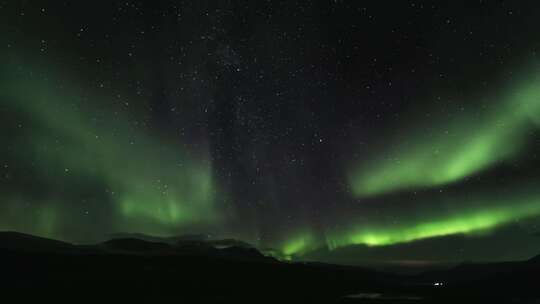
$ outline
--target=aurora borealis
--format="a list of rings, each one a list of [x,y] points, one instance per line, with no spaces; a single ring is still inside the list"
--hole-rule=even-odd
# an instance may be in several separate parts
[[[406,141],[401,144],[391,144],[373,161],[367,160],[368,165],[361,166],[352,172],[351,185],[356,196],[371,195],[400,190],[439,186],[459,181],[497,165],[510,158],[517,157],[521,151],[532,128],[538,127],[534,121],[540,111],[539,71],[535,68],[518,86],[493,95],[502,97],[493,97],[492,107],[478,110],[473,113],[458,114],[458,117],[441,125],[440,118],[431,131],[423,129],[404,136]]]
[[[379,2],[321,1],[303,2],[192,1],[128,1],[97,4],[68,1],[18,2],[0,1],[0,114],[2,146],[0,153],[0,230],[11,230],[80,243],[98,242],[115,233],[141,233],[159,236],[206,234],[212,238],[238,238],[288,261],[347,249],[363,251],[375,248],[393,253],[406,245],[458,236],[517,246],[515,254],[488,258],[519,258],[540,253],[540,243],[525,241],[540,236],[540,59],[537,54],[540,42],[534,29],[540,26],[539,5],[489,1],[469,5],[465,15],[461,3],[394,3],[391,11]],[[484,251],[453,246],[446,258],[456,260],[482,256]],[[419,261],[432,252],[429,246],[414,252]]]
[[[107,127],[112,129],[114,135],[92,116],[100,112],[96,108],[100,95],[83,97],[77,94],[76,84],[70,84],[70,90],[64,89],[61,95],[57,94],[59,87],[52,81],[37,81],[28,70],[21,68],[10,72],[11,79],[4,78],[2,92],[5,105],[12,115],[26,123],[16,126],[19,144],[25,147],[24,152],[15,156],[33,164],[37,178],[50,178],[60,180],[61,184],[51,185],[49,191],[69,192],[71,185],[70,179],[74,177],[90,183],[97,179],[105,184],[101,197],[108,196],[111,201],[110,212],[117,213],[123,220],[115,222],[115,229],[121,231],[139,229],[158,235],[170,233],[170,229],[189,224],[203,224],[219,220],[213,205],[215,192],[208,161],[202,156],[190,156],[172,143],[162,144],[159,138],[146,135],[143,126],[129,126],[129,118],[114,112],[110,118],[101,113],[101,119],[106,120]],[[56,206],[54,200],[59,198],[52,198],[35,210],[37,220],[27,224],[26,229],[32,232],[49,236],[64,236],[62,219],[66,208]],[[33,90],[26,90],[20,83],[30,84]],[[93,212],[89,206],[82,214]],[[24,217],[13,210],[15,217]],[[90,194],[88,199],[95,200],[94,195]],[[77,191],[84,191],[84,185]],[[12,199],[8,193],[7,202]],[[79,107],[89,107],[81,111]]]
[[[334,239],[329,239],[329,247],[333,248],[350,244],[362,244],[370,246],[389,245],[433,237],[481,232],[528,217],[540,215],[540,208],[538,204],[539,197],[527,197],[519,199],[489,197],[485,198],[475,198],[471,202],[465,201],[466,206],[453,215],[453,211],[443,215],[436,213],[421,220],[416,220],[410,223],[400,224],[385,223],[379,227],[368,227],[358,228],[349,234],[345,233]],[[486,208],[487,203],[481,203],[480,207],[470,208],[469,206],[476,204],[478,199],[489,200],[490,207]],[[505,205],[511,200],[511,206]]]

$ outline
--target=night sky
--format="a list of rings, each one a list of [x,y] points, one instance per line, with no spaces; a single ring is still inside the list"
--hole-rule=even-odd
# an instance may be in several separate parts
[[[280,257],[349,263],[372,260],[408,262],[525,259],[540,253],[540,58],[540,4],[536,1],[209,1],[54,1],[0,0],[0,228],[79,243],[100,242],[115,233],[141,233],[159,236],[198,234],[243,240]]]

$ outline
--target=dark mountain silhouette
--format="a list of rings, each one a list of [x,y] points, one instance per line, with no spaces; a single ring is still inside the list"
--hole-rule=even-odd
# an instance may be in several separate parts
[[[538,256],[535,256],[530,259],[529,260],[530,263],[535,264],[540,264],[540,255],[536,255]]]
[[[225,239],[221,240],[217,240],[209,241],[212,245],[213,246],[217,248],[235,247],[246,248],[254,248],[253,246],[245,242],[233,239]]]
[[[69,243],[45,238],[21,233],[15,232],[7,231],[5,232],[0,232],[0,249],[36,253],[49,253],[60,252],[64,253],[77,251],[77,247]]]
[[[149,237],[145,240],[134,238],[123,238],[113,239],[99,244],[82,246],[13,232],[0,233],[0,260],[2,264],[0,280],[0,291],[5,299],[11,298],[40,300],[53,298],[57,301],[62,298],[73,300],[84,296],[84,300],[99,302],[115,300],[126,301],[149,301],[222,302],[279,303],[284,302],[341,303],[532,303],[540,299],[537,283],[537,278],[540,273],[540,256],[518,262],[484,263],[463,263],[451,269],[425,272],[417,275],[393,275],[358,267],[309,262],[282,262],[264,255],[248,244],[234,240],[207,240],[174,238],[166,242],[147,241],[160,239]]]
[[[154,242],[133,238],[125,238],[121,239],[115,239],[104,242],[99,246],[108,251],[113,252],[131,254],[129,253],[158,254],[172,254],[175,252],[173,247],[169,244],[158,242]]]
[[[109,235],[110,239],[137,239],[152,242],[174,244],[180,241],[206,241],[210,239],[208,235],[200,234],[193,234],[177,236],[169,237],[165,237],[153,236],[140,233],[117,233]]]
[[[65,242],[14,232],[0,232],[0,249],[8,250],[14,252],[39,253],[82,254],[122,254],[129,255],[133,254],[154,255],[202,256],[226,259],[271,261],[275,261],[273,258],[265,256],[252,246],[244,242],[232,239],[216,240],[205,240],[207,237],[191,236],[184,236],[165,238],[134,234],[122,234],[127,238],[116,238],[94,245],[76,245]],[[139,235],[145,239],[135,238]]]

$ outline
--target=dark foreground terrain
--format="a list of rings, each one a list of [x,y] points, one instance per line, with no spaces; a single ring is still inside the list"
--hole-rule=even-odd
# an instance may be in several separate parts
[[[415,303],[540,303],[540,257],[523,262],[461,265],[453,269],[410,276],[386,274],[362,268],[310,263],[285,263],[265,256],[246,244],[232,240],[214,241],[203,241],[181,238],[158,241],[128,237],[90,246],[79,246],[17,233],[5,232],[0,234],[0,292],[4,303],[17,303],[26,299],[49,303],[68,302],[74,303],[90,301],[94,303],[107,303],[111,301],[159,303],[165,302],[192,303]]]

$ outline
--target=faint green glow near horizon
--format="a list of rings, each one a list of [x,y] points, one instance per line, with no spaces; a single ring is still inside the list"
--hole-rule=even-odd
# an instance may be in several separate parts
[[[295,234],[295,236],[289,239],[283,244],[281,248],[281,252],[286,256],[290,258],[291,257],[298,254],[301,254],[313,248],[314,238],[312,234],[307,232],[303,232],[305,233]]]
[[[29,210],[24,199],[16,198],[8,198],[4,197],[1,202],[0,209],[2,213],[0,224],[0,231],[14,231],[23,232],[44,237],[54,238],[59,236],[56,232],[56,221],[59,216],[59,211],[53,202],[48,201],[44,204],[34,206]]]
[[[357,164],[349,174],[349,183],[354,197],[374,196],[395,191],[434,187],[456,182],[518,155],[522,150],[530,130],[538,125],[540,114],[540,80],[536,77],[522,82],[520,85],[506,93],[502,99],[493,101],[493,105],[481,113],[459,113],[450,121],[434,123],[433,131],[421,130],[405,133],[407,139],[389,143],[377,157],[368,156]]]
[[[526,218],[540,215],[540,198],[536,197],[529,200],[516,200],[509,203],[506,206],[501,203],[497,206],[493,207],[486,206],[477,210],[462,210],[450,215],[435,215],[431,218],[417,221],[411,221],[405,224],[373,225],[367,225],[360,227],[351,229],[344,233],[338,233],[327,239],[327,244],[330,249],[351,245],[383,246],[409,242],[429,238],[446,236],[458,234],[468,234],[491,230],[518,220]]]

